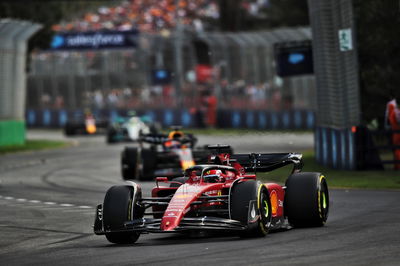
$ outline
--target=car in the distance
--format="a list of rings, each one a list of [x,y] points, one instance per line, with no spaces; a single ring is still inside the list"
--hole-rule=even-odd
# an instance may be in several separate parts
[[[193,134],[186,134],[178,128],[175,128],[167,134],[158,133],[156,134],[144,134],[140,136],[138,141],[139,147],[126,146],[121,154],[121,173],[124,180],[132,180],[136,179],[141,181],[152,180],[158,176],[166,176],[170,178],[181,176],[184,170],[193,165],[207,161],[209,151],[203,147],[196,147],[197,139]]]

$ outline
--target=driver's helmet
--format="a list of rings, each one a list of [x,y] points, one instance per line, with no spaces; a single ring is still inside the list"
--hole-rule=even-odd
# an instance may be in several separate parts
[[[220,181],[221,181],[222,173],[222,171],[220,170],[208,170],[203,176],[205,182],[210,183],[216,183]]]
[[[184,134],[182,131],[171,131],[168,136],[169,139],[179,139],[183,138]]]
[[[127,112],[127,116],[132,117],[132,116],[136,116],[136,114],[137,116],[136,111],[132,110],[130,110]]]

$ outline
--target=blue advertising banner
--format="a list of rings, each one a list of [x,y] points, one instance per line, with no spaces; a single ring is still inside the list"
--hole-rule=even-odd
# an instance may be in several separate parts
[[[67,33],[62,33],[54,35],[51,44],[51,49],[56,50],[63,50],[86,49],[91,49],[114,48],[133,48],[137,46],[137,40],[139,33],[136,29],[133,31],[118,31],[96,32]]]

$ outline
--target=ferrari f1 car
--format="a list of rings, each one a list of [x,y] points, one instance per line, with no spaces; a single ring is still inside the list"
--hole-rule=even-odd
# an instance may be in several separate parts
[[[210,156],[208,164],[192,166],[186,169],[184,176],[169,181],[166,177],[157,177],[156,185],[151,192],[151,197],[143,197],[140,185],[128,180],[126,185],[113,186],[106,193],[103,204],[97,206],[93,232],[98,235],[104,235],[111,243],[135,243],[142,233],[225,231],[245,237],[256,236],[265,236],[270,230],[285,229],[293,227],[316,227],[323,226],[327,220],[329,208],[329,196],[327,183],[325,177],[321,173],[301,172],[302,164],[302,155],[297,153],[257,154],[241,154],[231,155],[222,151],[222,146],[213,147],[215,155]],[[284,186],[274,183],[263,183],[257,180],[254,172],[267,172],[289,164],[293,164],[293,169]],[[159,183],[166,183],[163,187]]]
[[[109,126],[107,130],[106,141],[107,143],[126,142],[131,142],[138,141],[141,135],[144,134],[157,133],[158,130],[156,124],[151,122],[146,116],[138,117],[140,116],[132,115],[134,116],[123,117],[119,117],[114,120]]]
[[[207,149],[195,148],[197,138],[190,134],[185,134],[178,129],[173,129],[168,135],[162,134],[144,134],[138,139],[139,147],[125,147],[121,155],[121,171],[123,179],[153,180],[156,176],[166,176],[170,178],[181,176],[183,171],[187,168],[202,162],[207,162],[209,152]],[[145,144],[149,144],[149,147],[145,147]]]

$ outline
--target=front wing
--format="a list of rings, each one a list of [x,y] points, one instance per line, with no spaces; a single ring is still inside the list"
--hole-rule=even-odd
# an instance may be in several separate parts
[[[178,227],[171,231],[165,231],[160,229],[161,221],[163,219],[143,218],[137,219],[130,221],[125,222],[124,226],[120,228],[115,228],[111,230],[107,230],[103,227],[102,218],[102,206],[101,204],[97,206],[97,208],[94,229],[94,234],[101,235],[112,232],[128,232],[155,233],[176,232],[199,231],[211,231],[220,230],[227,231],[239,231],[246,230],[247,226],[238,221],[224,218],[204,216],[202,217],[191,217],[183,218],[180,223]]]

